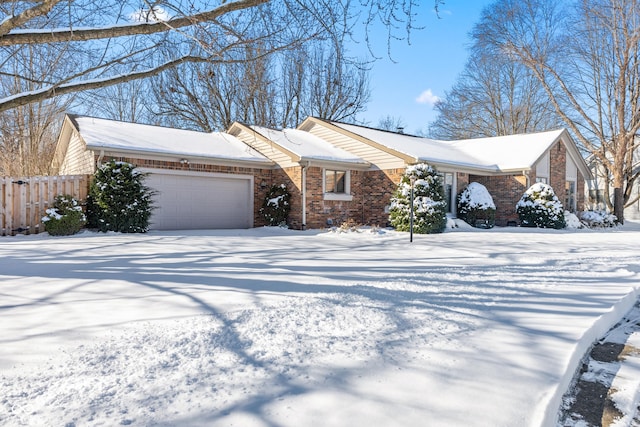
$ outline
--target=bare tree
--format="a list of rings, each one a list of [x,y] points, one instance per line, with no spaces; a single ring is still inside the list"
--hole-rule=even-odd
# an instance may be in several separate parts
[[[292,41],[291,31],[295,31],[299,39],[311,39],[322,33],[329,32],[343,34],[350,33],[355,9],[364,14],[367,24],[377,19],[387,24],[391,35],[396,29],[398,23],[405,22],[407,31],[411,30],[416,0],[365,0],[355,3],[332,0],[236,0],[210,3],[206,1],[196,3],[180,0],[143,1],[144,8],[140,9],[138,0],[104,0],[100,2],[89,0],[43,0],[36,2],[24,2],[12,1],[0,2],[0,10],[7,18],[0,22],[0,48],[5,59],[29,45],[42,45],[55,46],[68,52],[67,58],[79,64],[70,72],[52,74],[42,81],[36,90],[13,93],[0,99],[0,111],[66,94],[98,88],[153,76],[184,63],[223,61],[229,60],[228,55],[236,49],[259,40],[271,49],[279,49],[282,40]],[[168,47],[177,54],[162,60],[156,54],[159,49]],[[243,31],[260,20],[259,33]],[[22,80],[28,76],[16,75]],[[186,45],[194,49],[182,48]]]
[[[328,48],[320,47],[314,50],[308,65],[310,70],[308,81],[309,94],[307,103],[310,107],[309,115],[336,121],[348,121],[353,119],[357,113],[363,111],[370,97],[368,70],[364,63],[349,60],[344,57],[344,51],[342,43],[338,43]]]
[[[394,132],[403,133],[406,126],[405,122],[401,117],[397,117],[389,115],[387,115],[379,119],[376,128]]]
[[[638,147],[637,136],[640,126],[640,4],[637,0],[576,0],[568,6],[551,0],[527,0],[519,1],[501,0],[485,10],[476,35],[482,42],[500,49],[510,59],[526,66],[540,82],[556,112],[571,130],[581,145],[598,160],[606,171],[614,191],[613,202],[608,201],[618,219],[624,222],[624,205],[629,202],[633,185],[638,176],[633,154]]]
[[[152,123],[156,121],[152,113],[152,106],[149,99],[149,94],[152,90],[148,79],[142,79],[123,83],[118,85],[108,86],[100,89],[84,92],[78,95],[73,105],[74,110],[90,112],[91,115],[115,120],[135,123],[136,122]]]
[[[298,46],[260,56],[251,45],[232,63],[211,63],[194,65],[170,71],[155,79],[153,83],[157,115],[163,118],[163,124],[205,131],[227,129],[234,120],[270,127],[295,127],[306,117],[311,115],[330,120],[348,121],[365,108],[369,95],[367,70],[364,64],[346,57],[342,45],[322,40],[313,40]],[[250,61],[246,58],[258,58]]]
[[[446,93],[444,99],[436,103],[435,108],[438,113],[436,120],[430,125],[430,135],[435,138],[446,139],[461,139],[496,136],[548,130],[562,125],[537,78],[525,66],[512,61],[501,52],[477,43],[470,47],[471,55],[463,71],[450,91]]]
[[[71,101],[70,97],[61,97],[51,100],[45,100],[14,108],[0,113],[0,175],[19,176],[41,175],[49,173],[50,161],[62,118]],[[12,72],[0,74],[0,93],[6,94],[33,90],[43,78],[53,70],[65,66],[59,59],[59,52],[35,46],[31,46],[4,60],[3,70]],[[29,78],[17,78],[18,73]]]

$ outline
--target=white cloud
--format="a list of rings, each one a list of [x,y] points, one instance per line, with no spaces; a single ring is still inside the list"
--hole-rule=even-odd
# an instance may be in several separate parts
[[[152,9],[140,9],[130,14],[129,17],[132,21],[139,22],[147,22],[168,21],[172,17],[163,7],[156,6]]]
[[[416,102],[422,104],[433,105],[441,99],[438,96],[434,95],[431,89],[428,89],[424,91],[416,98]]]

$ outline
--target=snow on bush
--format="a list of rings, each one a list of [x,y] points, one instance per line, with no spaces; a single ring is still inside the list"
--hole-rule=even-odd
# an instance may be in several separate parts
[[[486,187],[479,183],[475,182],[471,182],[458,196],[458,216],[470,225],[480,228],[492,228],[495,224],[495,214],[496,208],[492,198]]]
[[[262,206],[260,212],[268,225],[273,226],[286,226],[291,207],[290,202],[291,196],[285,184],[273,185],[269,190],[266,195]]]
[[[531,227],[561,229],[566,227],[564,209],[554,192],[551,186],[543,183],[534,183],[524,194],[516,206],[516,212],[518,213],[522,226]]]
[[[69,195],[58,195],[55,200],[52,207],[46,210],[46,215],[41,219],[44,224],[46,231],[53,236],[63,236],[75,234],[86,224],[86,218],[81,207],[75,198]]]
[[[564,214],[565,218],[566,228],[573,229],[581,229],[585,227],[585,226],[576,215],[570,212],[565,210]]]
[[[446,209],[446,204],[444,200],[444,191],[441,177],[434,168],[426,164],[418,164],[413,166],[409,166],[404,174],[398,187],[391,200],[390,213],[390,223],[397,231],[410,231],[410,212],[411,176],[415,177],[413,206],[414,216],[413,231],[419,234],[438,233],[443,232],[447,224]]]
[[[147,231],[153,206],[152,198],[155,192],[143,184],[148,174],[139,173],[134,166],[128,163],[111,160],[98,169],[94,175],[87,201],[88,226],[103,232],[112,231],[127,233],[138,233]]]
[[[585,211],[580,214],[580,220],[590,228],[594,228],[613,227],[617,225],[617,218],[614,214],[608,213],[605,211]]]

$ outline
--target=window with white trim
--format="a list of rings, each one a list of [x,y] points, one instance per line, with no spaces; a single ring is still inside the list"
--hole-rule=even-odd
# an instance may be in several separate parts
[[[324,198],[328,200],[351,200],[352,197],[350,193],[350,171],[346,170],[339,170],[325,169],[323,176],[323,186]]]
[[[325,193],[329,193],[342,194],[346,193],[346,171],[332,170],[325,169]]]

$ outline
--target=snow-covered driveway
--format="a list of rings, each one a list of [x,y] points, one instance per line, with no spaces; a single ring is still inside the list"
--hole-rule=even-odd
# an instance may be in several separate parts
[[[440,235],[415,235],[411,245],[406,233],[335,233],[267,228],[237,231],[157,232],[141,235],[85,233],[71,237],[26,236],[0,239],[0,425],[95,425],[322,426],[553,426],[560,400],[584,351],[634,304],[640,282],[640,227],[629,225],[613,231],[570,231],[514,229],[449,231]]]

